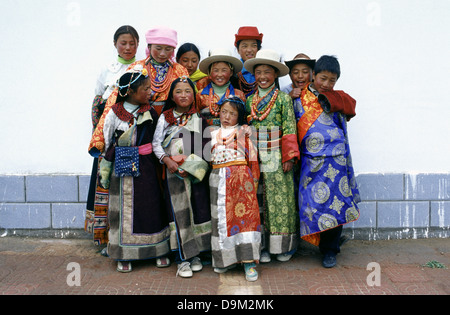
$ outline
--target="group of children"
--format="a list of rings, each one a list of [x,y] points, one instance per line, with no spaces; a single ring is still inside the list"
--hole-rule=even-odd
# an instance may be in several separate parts
[[[104,254],[117,261],[117,270],[123,272],[132,271],[131,261],[155,258],[157,267],[168,267],[173,257],[178,265],[177,276],[189,277],[202,269],[201,253],[211,253],[213,270],[220,274],[243,263],[247,281],[258,280],[257,264],[270,262],[273,256],[280,261],[288,261],[296,251],[300,238],[318,246],[323,254],[323,266],[328,268],[336,265],[336,255],[340,251],[342,226],[359,218],[359,195],[352,166],[346,124],[355,114],[356,101],[343,91],[335,91],[334,86],[340,75],[339,63],[335,57],[323,56],[316,61],[302,54],[283,64],[277,52],[261,48],[263,36],[256,27],[242,27],[237,31],[235,46],[242,59],[235,58],[227,49],[211,50],[208,57],[201,60],[198,48],[190,43],[182,45],[175,56],[178,36],[174,30],[166,28],[151,29],[146,33],[147,59],[139,61],[134,60],[139,40],[137,33],[130,25],[117,30],[114,40],[119,57],[111,77],[119,78],[104,83],[105,89],[97,94],[93,107],[94,132],[88,151],[95,157],[86,217],[86,230],[93,233],[96,245],[107,244]],[[290,74],[292,85],[280,91],[278,78]]]

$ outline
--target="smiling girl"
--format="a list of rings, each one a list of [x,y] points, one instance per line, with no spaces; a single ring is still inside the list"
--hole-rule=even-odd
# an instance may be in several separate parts
[[[296,136],[296,123],[291,98],[277,88],[277,79],[289,73],[288,67],[280,62],[279,54],[275,51],[262,49],[257,53],[256,57],[245,62],[244,67],[255,75],[255,79],[259,89],[247,99],[246,107],[249,123],[256,129],[258,136],[258,153],[260,160],[260,166],[262,174],[259,186],[262,196],[260,205],[263,209],[264,218],[265,240],[266,247],[261,256],[261,262],[270,262],[270,254],[277,254],[277,259],[281,261],[288,261],[296,249],[298,240],[298,215],[296,209],[292,167],[295,161],[300,156]]]
[[[233,95],[238,96],[241,100],[245,102],[245,96],[243,92],[234,88],[230,81],[233,74],[239,72],[243,66],[240,60],[232,56],[230,51],[222,49],[218,49],[209,51],[209,56],[200,62],[199,69],[203,72],[209,74],[211,82],[202,90],[197,95],[197,107],[202,117],[203,117],[207,120],[209,125],[220,126],[219,107],[229,95]]]

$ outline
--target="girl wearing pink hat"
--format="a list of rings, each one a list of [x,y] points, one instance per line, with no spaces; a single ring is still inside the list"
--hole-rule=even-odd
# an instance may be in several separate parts
[[[130,65],[130,69],[135,67],[136,65],[140,65],[148,71],[151,82],[152,93],[149,101],[159,116],[167,99],[171,83],[176,79],[182,76],[189,76],[188,71],[181,65],[171,60],[174,54],[174,51],[177,45],[177,31],[166,27],[157,27],[146,32],[146,39],[148,46],[147,52],[149,56],[144,60],[138,61]],[[115,102],[117,97],[117,88],[111,95],[106,104],[104,113],[98,124],[90,143],[89,149],[90,155],[97,156],[104,151],[105,147],[104,145],[105,141],[103,134],[104,117]]]
[[[171,84],[176,79],[180,77],[189,75],[188,71],[181,65],[173,61],[174,53],[177,43],[177,32],[172,29],[164,27],[157,27],[159,28],[150,29],[146,34],[146,38],[148,45],[148,55],[147,59],[138,62],[146,67],[150,75],[153,93],[152,94],[151,101],[153,106],[159,115],[167,99]]]

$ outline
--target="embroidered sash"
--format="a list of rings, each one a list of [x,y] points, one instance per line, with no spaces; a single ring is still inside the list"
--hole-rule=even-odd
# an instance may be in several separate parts
[[[321,114],[324,111],[320,104],[317,97],[307,88],[302,90],[301,96],[301,100],[304,111],[306,112],[302,115],[297,123],[299,145],[301,145],[303,139],[309,129],[316,120]]]
[[[321,114],[324,111],[320,104],[317,97],[307,88],[302,90],[301,96],[301,100],[304,111],[305,111],[297,123],[298,133],[299,146],[301,146],[302,141],[309,129]],[[303,235],[302,239],[314,245],[318,246],[320,242],[320,233],[310,235],[304,236]]]

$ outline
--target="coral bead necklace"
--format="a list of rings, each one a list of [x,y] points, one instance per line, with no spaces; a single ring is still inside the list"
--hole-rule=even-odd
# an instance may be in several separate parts
[[[278,95],[279,91],[275,86],[274,88],[270,90],[267,94],[262,97],[258,97],[258,93],[254,93],[251,106],[251,117],[256,120],[261,121],[265,119],[270,113],[270,112],[274,105]],[[263,111],[258,111],[257,107],[258,107],[259,103],[267,97],[274,89],[275,89],[274,93],[270,100]]]
[[[239,84],[240,88],[246,95],[256,90],[256,86],[257,86],[256,80],[254,83],[249,83],[247,82],[241,72],[238,73]]]
[[[216,117],[219,117],[220,109],[218,104],[216,103],[219,101],[216,101],[216,96],[214,92],[214,90],[211,86],[209,93],[209,109],[211,114]],[[227,89],[226,91],[225,98],[227,98],[228,97],[230,93],[230,89]]]
[[[226,146],[233,142],[235,140],[237,132],[237,131],[236,127],[228,136],[224,137],[222,135],[222,129],[219,130],[216,136],[217,143],[220,145],[224,145]]]

